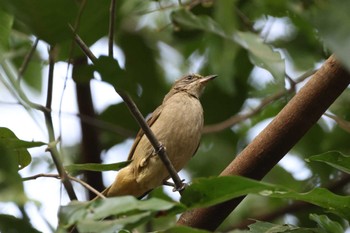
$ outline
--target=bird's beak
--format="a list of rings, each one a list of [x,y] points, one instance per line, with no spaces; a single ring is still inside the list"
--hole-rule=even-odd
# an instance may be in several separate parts
[[[211,75],[203,77],[200,81],[200,83],[205,83],[217,77],[219,75]]]

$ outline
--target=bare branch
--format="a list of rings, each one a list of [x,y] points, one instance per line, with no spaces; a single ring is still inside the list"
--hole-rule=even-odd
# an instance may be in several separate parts
[[[27,55],[26,55],[22,64],[18,70],[18,80],[16,81],[20,82],[23,75],[25,71],[26,70],[29,63],[33,56],[36,49],[37,45],[40,39],[36,38],[33,45]]]
[[[68,178],[66,173],[63,167],[56,144],[52,144],[50,143],[47,149],[50,153],[56,167],[61,178],[63,184],[67,192],[70,199],[73,200],[77,200],[77,198],[71,183]],[[46,105],[46,109],[51,109],[52,96],[53,82],[53,74],[55,62],[54,55],[54,48],[50,48],[49,55],[49,66],[48,83],[47,92]],[[46,126],[48,131],[49,139],[50,142],[54,142],[56,140],[55,138],[52,119],[50,111],[45,111],[44,113]]]
[[[91,186],[85,182],[75,177],[68,175],[67,176],[69,179],[74,181],[80,184],[87,189],[94,193],[99,197],[103,199],[107,198],[106,197],[98,191]],[[33,180],[39,178],[45,177],[48,178],[52,178],[61,179],[61,178],[59,174],[51,174],[41,173],[31,176],[22,178],[22,181],[26,181]]]
[[[69,23],[69,26],[74,36],[74,38],[76,42],[83,51],[86,56],[94,63],[97,59],[96,57],[85,43],[79,36],[75,31],[75,30]]]

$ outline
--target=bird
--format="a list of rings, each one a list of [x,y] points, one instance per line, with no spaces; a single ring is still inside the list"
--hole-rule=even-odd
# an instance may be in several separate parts
[[[157,107],[148,119],[147,123],[160,143],[164,146],[170,160],[177,172],[181,170],[195,154],[199,146],[204,122],[203,109],[199,99],[207,83],[217,77],[217,75],[202,76],[198,74],[189,74],[182,77],[175,82],[170,90],[165,96],[161,105]],[[120,170],[112,184],[101,193],[106,197],[130,195],[141,198],[155,188],[162,185],[169,177],[168,172],[149,141],[141,129],[140,129],[130,150],[128,158],[131,162],[125,167]]]

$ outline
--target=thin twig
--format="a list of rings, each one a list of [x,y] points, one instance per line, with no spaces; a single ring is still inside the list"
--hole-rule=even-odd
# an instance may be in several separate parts
[[[176,171],[168,157],[166,151],[164,147],[157,139],[146,122],[146,121],[139,110],[136,105],[133,101],[129,96],[129,95],[121,91],[116,91],[121,97],[129,109],[133,116],[137,121],[139,125],[154,148],[164,165],[168,171],[170,176],[173,180],[176,187],[175,190],[181,193],[184,189],[186,185],[182,181],[178,175]],[[90,59],[94,63],[97,59],[91,51],[81,39],[77,34],[73,31],[76,41],[83,51]],[[70,25],[71,29],[74,29],[71,27]]]
[[[291,86],[287,89],[282,90],[278,92],[271,96],[267,97],[261,101],[259,105],[251,110],[250,112],[243,114],[239,114],[232,116],[229,118],[221,122],[210,125],[206,125],[203,130],[203,134],[206,134],[218,132],[231,127],[234,126],[234,125],[254,116],[260,112],[264,109],[264,107],[290,93],[294,92],[296,84],[297,84],[303,81],[307,78],[314,74],[317,70],[311,70],[306,72],[294,80],[290,79],[289,81]]]
[[[80,184],[87,189],[93,192],[98,196],[103,199],[107,198],[106,197],[98,191],[91,186],[85,182],[75,177],[68,175],[67,176],[69,179],[74,181]],[[45,177],[48,178],[52,178],[61,179],[61,178],[59,174],[51,174],[41,173],[31,176],[22,178],[22,181],[26,181],[33,180],[39,178]]]
[[[56,167],[61,178],[63,184],[67,192],[70,199],[73,200],[77,200],[77,197],[75,193],[72,185],[69,179],[67,174],[64,169],[61,161],[59,155],[57,148],[57,143],[52,143],[56,141],[54,133],[53,124],[50,110],[45,112],[44,111],[45,120],[50,142],[46,150],[49,151]],[[47,92],[46,105],[46,109],[51,109],[53,84],[53,74],[55,62],[54,55],[54,48],[50,48],[49,55],[49,68],[48,83]]]
[[[111,0],[111,3],[109,11],[109,25],[108,42],[108,56],[112,58],[114,57],[113,50],[114,35],[115,19],[115,18],[116,0]]]
[[[82,180],[75,177],[69,176],[68,177],[68,178],[80,184],[87,189],[95,194],[97,194],[95,195],[101,198],[104,199],[107,198],[101,193],[95,189],[87,183]]]
[[[78,118],[83,122],[90,125],[103,130],[119,135],[125,138],[133,137],[137,136],[136,135],[135,131],[124,128],[118,125],[113,124],[113,123],[95,118],[85,114],[77,113],[73,113],[69,112],[59,111],[58,114],[63,114],[67,116],[77,117]],[[18,105],[23,106],[21,102],[16,102],[0,101],[0,104],[5,105]],[[53,113],[58,113],[54,110],[50,111]]]
[[[88,58],[94,63],[97,59],[97,58],[92,52],[89,48],[79,36],[75,31],[75,30],[69,23],[69,26],[74,36],[74,38],[76,42],[83,51]]]
[[[21,66],[18,70],[18,80],[16,81],[20,82],[23,75],[28,66],[29,63],[33,56],[36,49],[37,45],[40,39],[36,38],[33,45],[28,53],[25,57],[23,62]]]

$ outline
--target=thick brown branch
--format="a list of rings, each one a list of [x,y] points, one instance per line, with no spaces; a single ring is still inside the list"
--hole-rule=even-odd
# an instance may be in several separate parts
[[[331,56],[322,67],[308,82],[291,100],[281,111],[269,125],[238,155],[220,175],[222,176],[233,175],[238,175],[248,177],[259,180],[263,178],[279,161],[304,135],[318,120],[327,109],[344,90],[350,84],[350,76],[336,59],[334,56]],[[222,222],[236,207],[244,197],[240,197],[228,201],[208,208],[197,209],[193,211],[184,213],[179,219],[178,224],[210,230],[215,230]]]

